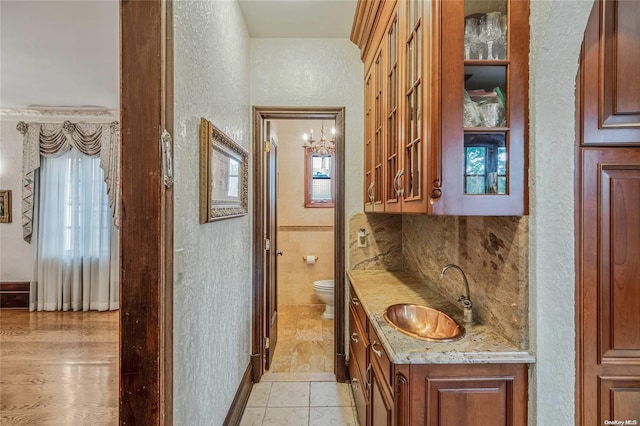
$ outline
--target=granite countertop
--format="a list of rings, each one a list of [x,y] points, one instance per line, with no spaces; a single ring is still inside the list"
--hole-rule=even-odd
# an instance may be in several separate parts
[[[348,276],[357,296],[391,361],[397,364],[416,364],[503,363],[534,363],[535,359],[528,351],[520,349],[494,330],[491,326],[483,324],[464,324],[462,320],[462,310],[460,306],[446,299],[409,273],[395,272],[380,270],[350,270]],[[396,303],[412,303],[430,306],[445,312],[466,328],[466,335],[458,341],[444,343],[423,341],[406,335],[396,330],[387,323],[383,316],[385,308]]]

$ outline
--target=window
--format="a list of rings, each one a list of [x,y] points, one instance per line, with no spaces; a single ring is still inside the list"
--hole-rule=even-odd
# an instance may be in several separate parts
[[[333,159],[331,155],[314,154],[307,152],[305,154],[305,207],[334,207],[335,201],[334,191],[335,193],[333,174]]]
[[[119,262],[118,232],[114,228],[103,171],[100,167],[100,157],[88,157],[73,148],[56,157],[42,157],[37,182],[37,209],[34,213],[34,283],[31,288],[32,296],[30,308],[34,310],[85,310],[112,310],[118,308]]]
[[[109,236],[111,229],[111,218],[103,172],[100,166],[100,158],[84,156],[75,150],[70,150],[58,157],[42,159],[40,186],[41,188],[40,201],[41,207],[48,207],[41,212],[40,219],[43,231],[40,241],[46,244],[52,237],[54,242],[47,246],[50,250],[42,252],[51,257],[61,257],[71,258],[88,255],[90,250],[92,257],[109,254]],[[61,234],[55,229],[61,229]],[[64,250],[60,251],[61,246]]]

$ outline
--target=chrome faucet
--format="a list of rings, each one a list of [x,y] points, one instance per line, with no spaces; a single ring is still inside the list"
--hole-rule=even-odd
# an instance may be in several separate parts
[[[449,269],[452,268],[459,270],[463,278],[466,291],[466,295],[460,295],[457,300],[459,302],[463,305],[464,317],[464,323],[472,323],[473,321],[472,303],[470,299],[470,293],[468,281],[466,275],[462,269],[458,265],[454,264],[448,264],[441,270],[440,277],[443,280],[445,272]]]

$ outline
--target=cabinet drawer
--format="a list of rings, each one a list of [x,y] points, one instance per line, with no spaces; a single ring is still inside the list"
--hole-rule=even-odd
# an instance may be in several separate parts
[[[365,332],[367,331],[366,327],[368,322],[366,314],[352,286],[350,288],[350,297],[349,306],[354,309],[354,313],[358,320],[363,331]]]
[[[365,383],[358,363],[355,358],[350,358],[348,367],[351,380],[351,385],[358,419],[360,426],[366,426],[366,422],[368,402],[366,392]]]
[[[353,308],[348,309],[350,313],[349,324],[349,337],[350,359],[354,358],[358,361],[359,365],[363,368],[368,365],[367,358],[368,339],[366,334],[355,316],[356,315]]]
[[[392,375],[392,365],[373,327],[369,324],[369,328],[370,356],[371,363],[376,363],[379,370],[383,375],[383,380],[392,388],[394,387],[391,379]]]

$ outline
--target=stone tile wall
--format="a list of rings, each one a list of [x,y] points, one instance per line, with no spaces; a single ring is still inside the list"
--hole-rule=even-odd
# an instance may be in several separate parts
[[[477,320],[493,326],[510,341],[522,349],[528,349],[528,217],[437,217],[422,215],[358,214],[351,216],[349,224],[349,269],[401,271],[410,272],[440,293],[454,302],[465,291],[463,281],[458,271],[450,269],[442,280],[439,273],[446,264],[455,263],[464,270],[469,281],[471,297]],[[357,233],[360,228],[364,228],[367,235],[367,248],[357,248]]]
[[[381,214],[372,214],[356,213],[349,219],[349,257],[348,261],[349,269],[381,269],[391,271],[403,271],[405,267],[402,255],[402,219],[401,215]],[[366,236],[366,247],[356,247],[359,229],[364,229]]]
[[[455,263],[464,270],[468,278],[475,316],[480,322],[492,325],[513,343],[524,349],[528,348],[528,217],[439,217],[404,215],[402,226],[403,257],[408,271],[423,279],[440,293],[454,300],[465,291],[461,275],[455,270],[447,270],[444,279],[440,279],[440,272],[446,264]]]

